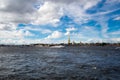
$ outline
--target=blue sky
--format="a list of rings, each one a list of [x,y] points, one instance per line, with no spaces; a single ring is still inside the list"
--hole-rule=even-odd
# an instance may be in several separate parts
[[[93,42],[111,42],[109,43],[116,42],[120,42],[120,0],[1,0],[0,3],[0,44],[21,44],[42,43],[67,43],[68,34],[69,36],[70,34],[71,41],[80,42],[88,42],[86,43]]]

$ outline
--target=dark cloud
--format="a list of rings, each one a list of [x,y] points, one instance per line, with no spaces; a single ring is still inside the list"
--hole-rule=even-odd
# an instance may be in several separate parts
[[[4,4],[6,7],[2,9],[0,9],[0,11],[14,13],[21,14],[32,13],[36,10],[34,6],[37,2],[37,0],[5,0]]]

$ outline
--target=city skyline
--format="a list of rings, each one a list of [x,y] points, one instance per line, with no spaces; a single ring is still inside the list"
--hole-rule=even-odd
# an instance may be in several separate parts
[[[45,43],[67,43],[68,41],[68,37],[70,34],[70,39],[71,41],[88,43],[95,42],[104,42],[113,43],[120,42],[120,0],[1,0],[0,3],[0,44],[24,44]]]

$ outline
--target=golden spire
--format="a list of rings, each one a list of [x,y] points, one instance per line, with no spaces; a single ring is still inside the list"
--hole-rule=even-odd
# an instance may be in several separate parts
[[[70,44],[70,32],[68,35],[68,44]]]

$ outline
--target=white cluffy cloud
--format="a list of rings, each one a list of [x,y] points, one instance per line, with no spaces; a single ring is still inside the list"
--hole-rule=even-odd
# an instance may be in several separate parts
[[[27,36],[34,36],[34,34],[30,33],[32,32],[20,30],[10,31],[3,30],[1,31],[0,32],[0,39],[21,39]]]
[[[118,30],[116,31],[108,33],[111,35],[120,35],[120,30]]]
[[[6,30],[10,31],[11,30],[15,30],[17,26],[15,24],[11,23],[0,23],[0,30]]]
[[[66,32],[65,35],[69,35],[71,31],[75,31],[78,30],[74,27],[68,27],[70,28],[66,28]]]
[[[25,31],[27,30],[28,31],[36,31],[40,33],[45,34],[52,33],[52,31],[48,29],[43,29],[39,27],[33,27],[35,28],[27,26],[21,29]]]
[[[120,20],[120,16],[119,16],[114,19],[115,20]]]
[[[55,39],[63,37],[62,36],[62,32],[56,31],[55,31],[45,39]]]
[[[62,12],[60,7],[55,4],[51,2],[46,2],[42,5],[44,6],[39,7],[41,8],[37,10],[39,11],[35,14],[38,14],[36,16],[36,20],[33,22],[36,24],[44,24],[42,25],[47,24],[53,24],[54,25],[59,22],[60,17],[63,15],[63,12]]]

